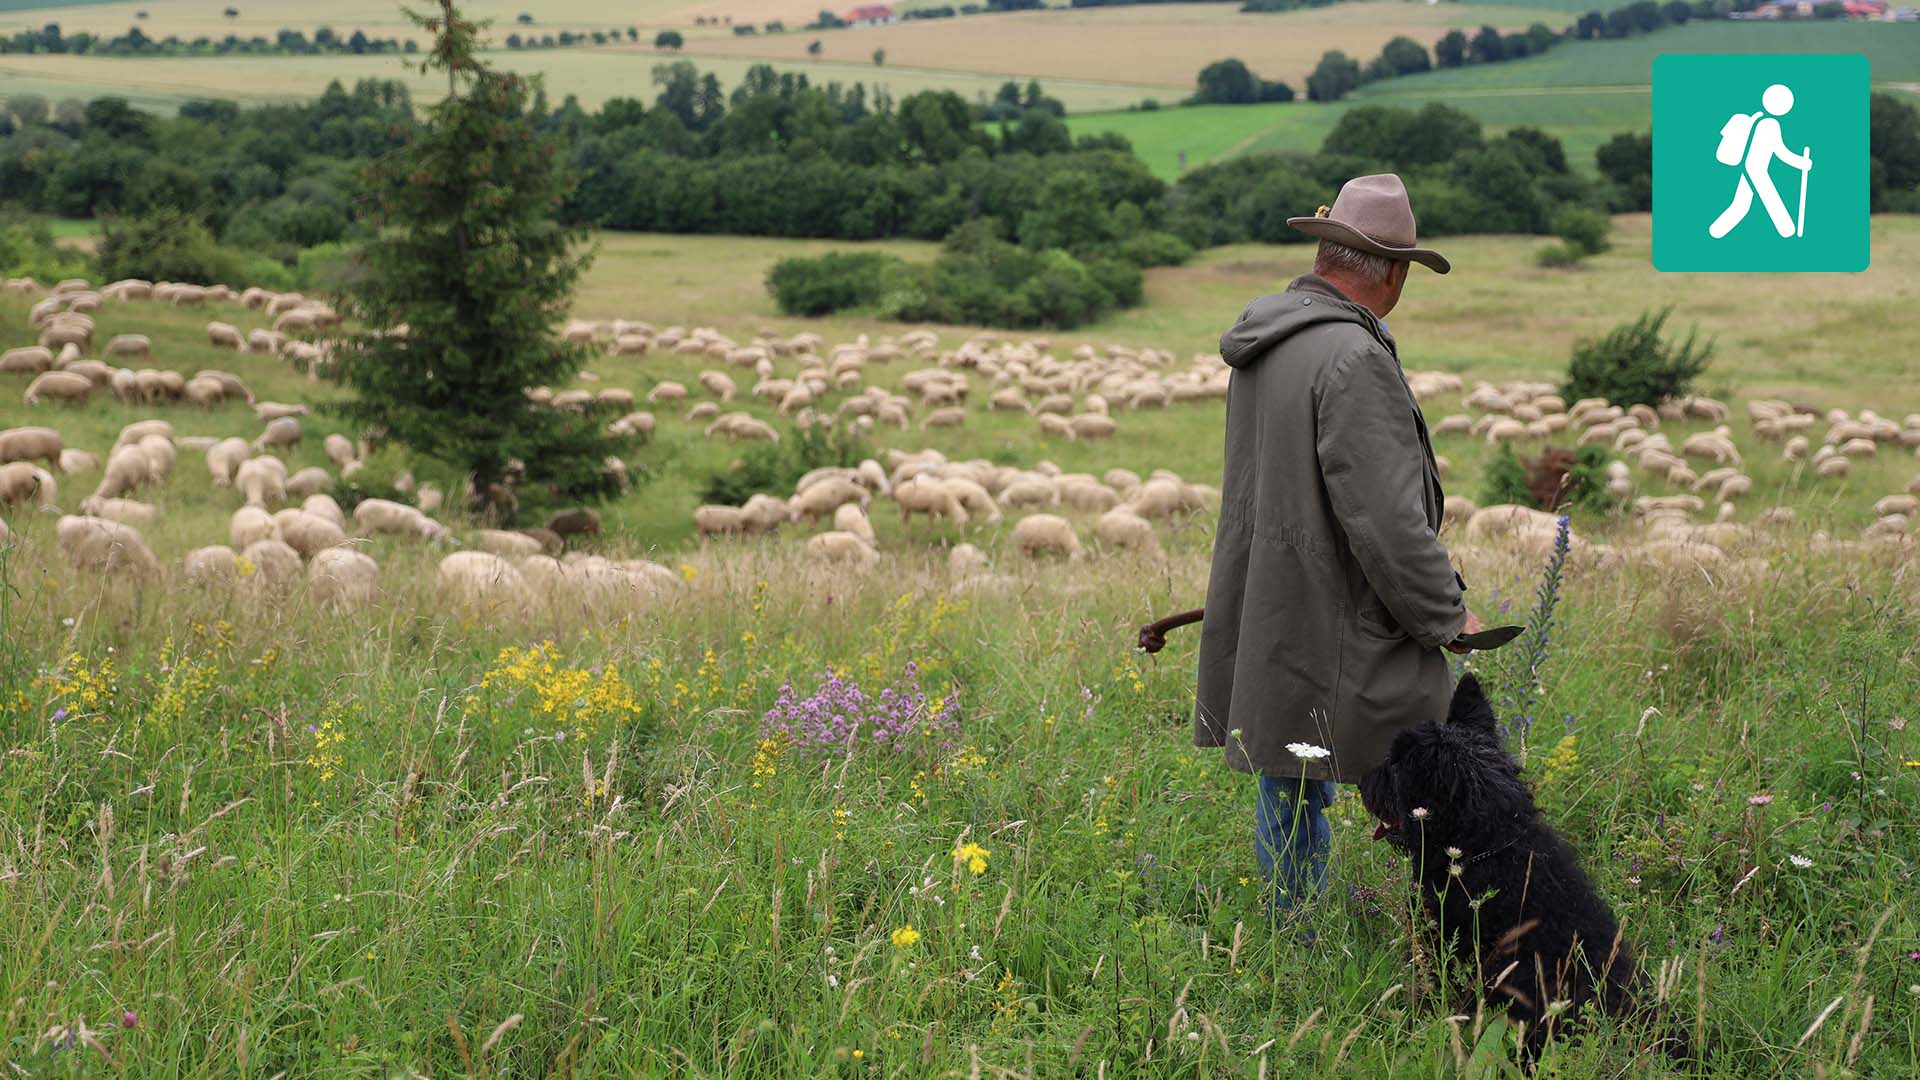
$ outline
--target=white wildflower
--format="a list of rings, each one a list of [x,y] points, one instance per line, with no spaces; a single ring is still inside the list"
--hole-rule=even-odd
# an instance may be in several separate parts
[[[830,989],[837,989],[841,983],[835,974],[827,974],[827,982]]]
[[[1805,869],[1810,868],[1814,865],[1811,859],[1798,854],[1791,854],[1788,858],[1789,862],[1796,868]]]
[[[1461,848],[1450,846],[1445,849],[1445,854],[1451,859],[1460,859],[1463,854]]]
[[[1429,815],[1430,811],[1424,807],[1414,807],[1411,812],[1411,816],[1416,820],[1425,820]]]
[[[1297,758],[1303,761],[1316,761],[1330,756],[1332,751],[1324,747],[1309,743],[1297,742],[1287,744],[1287,749]]]

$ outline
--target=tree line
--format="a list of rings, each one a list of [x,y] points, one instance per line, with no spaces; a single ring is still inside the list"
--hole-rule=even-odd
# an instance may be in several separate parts
[[[272,39],[258,35],[246,38],[231,34],[218,38],[199,36],[186,41],[174,35],[156,39],[134,26],[126,34],[109,37],[82,31],[66,35],[57,23],[49,23],[39,30],[24,30],[0,38],[0,54],[47,54],[127,57],[136,56],[381,54],[417,52],[418,46],[412,39],[374,38],[358,28],[343,37],[330,27],[318,27],[311,38],[298,29],[280,29]]]

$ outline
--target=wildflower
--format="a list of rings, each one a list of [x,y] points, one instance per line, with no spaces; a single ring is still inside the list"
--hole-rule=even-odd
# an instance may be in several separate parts
[[[864,1055],[863,1049],[855,1048],[851,1055],[853,1059],[858,1060],[862,1059]]]
[[[1811,859],[1798,854],[1791,854],[1788,858],[1789,862],[1795,867],[1801,869],[1805,869],[1810,868],[1814,865]]]
[[[1198,1041],[1200,1037],[1200,1033],[1196,1030],[1191,1030],[1187,1032],[1186,1037],[1188,1041]]]
[[[1243,729],[1237,727],[1230,730],[1229,734],[1231,738],[1238,741],[1242,740],[1243,734]]]
[[[922,934],[909,923],[893,931],[891,935],[891,944],[897,948],[910,948],[921,939]]]
[[[1773,800],[1773,796],[1769,794],[1759,794],[1748,797],[1748,804],[1755,806],[1764,806],[1770,804]]]
[[[1449,864],[1448,871],[1449,875],[1456,878],[1462,876],[1463,868],[1461,864],[1456,862]]]
[[[1920,760],[1906,760],[1903,765],[1908,768],[1920,768]]]
[[[121,1019],[123,1027],[131,1029],[139,1027],[139,1019],[135,1011],[130,1009],[124,1011]]]
[[[1454,846],[1445,847],[1445,854],[1451,859],[1457,860],[1461,858],[1463,853],[1460,848]]]
[[[982,962],[983,958],[979,946],[975,944],[970,947],[969,959],[974,962]]]
[[[75,619],[72,617],[67,617],[62,620],[63,626],[69,628],[75,626]]]
[[[837,989],[839,986],[839,980],[836,975],[830,974],[827,977],[827,983],[830,989]]]
[[[973,842],[969,842],[954,849],[953,855],[956,862],[965,862],[970,872],[976,876],[983,874],[987,868],[987,858],[991,855],[990,851]]]
[[[1245,887],[1251,884],[1251,880],[1250,877],[1244,875],[1239,877],[1238,882],[1241,887]]]
[[[52,715],[52,719],[55,723],[64,722],[67,718],[69,714],[68,710],[64,706],[56,709]]]
[[[1410,812],[1412,817],[1416,820],[1424,820],[1429,816],[1430,812],[1427,807],[1415,807]]]
[[[1297,758],[1303,761],[1316,761],[1330,756],[1332,751],[1324,747],[1302,742],[1287,744],[1287,749]]]

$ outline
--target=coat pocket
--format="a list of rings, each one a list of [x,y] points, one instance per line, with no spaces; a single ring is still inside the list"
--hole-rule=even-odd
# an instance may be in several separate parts
[[[1376,637],[1399,640],[1409,636],[1382,602],[1375,596],[1371,596],[1356,609],[1356,618],[1362,630]]]

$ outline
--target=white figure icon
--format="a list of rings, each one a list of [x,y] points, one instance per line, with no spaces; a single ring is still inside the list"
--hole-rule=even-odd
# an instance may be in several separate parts
[[[1743,166],[1732,202],[1708,228],[1714,239],[1723,238],[1745,218],[1757,193],[1780,237],[1803,236],[1807,185],[1811,167],[1810,146],[1796,155],[1785,146],[1778,117],[1790,112],[1794,102],[1793,91],[1783,84],[1772,84],[1762,94],[1763,112],[1735,114],[1723,127],[1716,157],[1722,164]],[[1768,171],[1775,157],[1801,172],[1798,216],[1790,214]]]

